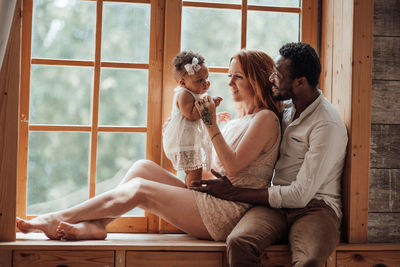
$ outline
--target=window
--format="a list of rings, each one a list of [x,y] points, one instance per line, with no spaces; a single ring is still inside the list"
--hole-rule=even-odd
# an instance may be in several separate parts
[[[119,182],[127,168],[137,159],[148,158],[170,169],[161,151],[161,123],[169,116],[175,82],[171,74],[171,60],[180,49],[192,49],[204,54],[210,68],[211,94],[222,96],[225,100],[220,108],[234,114],[236,110],[227,103],[231,103],[227,75],[229,58],[241,48],[255,48],[264,50],[274,58],[279,47],[285,42],[303,40],[315,44],[312,29],[316,28],[316,21],[304,28],[305,20],[317,11],[316,0],[289,0],[285,1],[253,0],[182,1],[178,0],[24,0],[20,112],[21,120],[20,125],[18,175],[18,194],[17,215],[23,217],[31,217],[74,205],[113,187]],[[122,232],[151,232],[170,229],[166,223],[140,209],[135,209],[111,224],[108,230]]]

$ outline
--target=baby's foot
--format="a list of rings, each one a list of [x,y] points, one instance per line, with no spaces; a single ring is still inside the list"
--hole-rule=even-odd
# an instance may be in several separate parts
[[[92,240],[96,239],[103,240],[107,237],[107,232],[103,224],[99,222],[91,221],[84,221],[74,224],[64,222],[60,222],[57,231],[58,236],[62,239],[71,240]]]
[[[47,215],[42,215],[30,220],[25,220],[21,218],[17,217],[16,221],[16,225],[18,228],[22,233],[35,232],[43,232],[48,238],[53,239],[60,239],[57,234],[56,230],[59,223],[63,219],[60,215],[54,214],[45,214]]]

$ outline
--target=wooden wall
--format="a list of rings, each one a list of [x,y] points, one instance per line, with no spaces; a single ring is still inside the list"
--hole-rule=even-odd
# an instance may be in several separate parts
[[[15,230],[16,200],[17,153],[18,133],[18,111],[19,89],[20,58],[21,20],[21,0],[17,0],[11,28],[3,63],[0,67],[0,241],[11,241],[15,240]]]
[[[374,34],[373,67],[372,110],[371,126],[370,179],[369,207],[368,222],[368,242],[400,242],[400,99],[400,0],[374,0]]]

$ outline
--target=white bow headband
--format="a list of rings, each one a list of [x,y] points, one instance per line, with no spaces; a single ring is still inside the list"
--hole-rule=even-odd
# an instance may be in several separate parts
[[[197,63],[199,62],[197,58],[195,57],[193,57],[191,65],[190,63],[184,65],[184,67],[186,70],[188,74],[188,75],[192,75],[199,71],[201,68],[201,66]]]

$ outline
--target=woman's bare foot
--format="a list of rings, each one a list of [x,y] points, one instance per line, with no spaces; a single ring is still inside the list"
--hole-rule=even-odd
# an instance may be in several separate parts
[[[59,227],[58,225],[57,232],[58,236],[62,239],[71,240],[90,240],[97,239],[104,240],[107,236],[107,232],[104,226],[101,222],[93,221],[84,221],[74,224],[64,222],[60,222]]]
[[[21,218],[17,217],[16,221],[16,225],[18,228],[22,233],[35,232],[43,232],[48,238],[53,239],[60,239],[57,234],[57,228],[59,224],[63,219],[60,215],[54,214],[48,214],[44,215],[41,215],[33,219],[29,220],[25,220]]]

